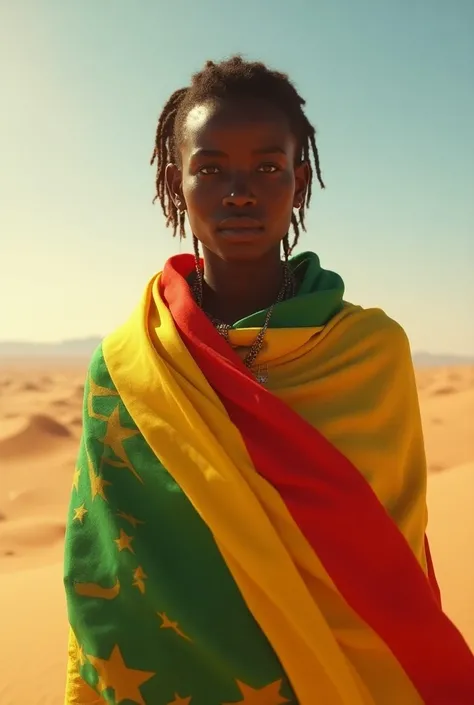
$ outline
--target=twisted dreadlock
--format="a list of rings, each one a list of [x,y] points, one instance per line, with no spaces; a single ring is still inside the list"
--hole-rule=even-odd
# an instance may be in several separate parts
[[[207,99],[236,97],[264,99],[278,107],[289,119],[291,128],[297,140],[298,160],[308,162],[310,173],[305,203],[300,207],[298,215],[292,214],[291,222],[294,233],[294,240],[291,249],[296,245],[301,229],[305,230],[305,212],[310,203],[312,193],[313,165],[321,188],[325,187],[321,172],[314,128],[304,113],[305,100],[300,96],[286,74],[271,70],[259,62],[246,62],[239,56],[235,56],[218,64],[208,60],[203,70],[194,75],[190,86],[176,91],[171,95],[163,109],[158,122],[151,165],[156,161],[156,194],[154,201],[159,200],[166,220],[166,225],[172,227],[174,237],[178,231],[181,238],[185,238],[185,212],[179,212],[166,187],[165,174],[167,163],[179,163],[179,148],[184,121],[191,108]],[[287,256],[290,250],[286,236],[283,245]]]

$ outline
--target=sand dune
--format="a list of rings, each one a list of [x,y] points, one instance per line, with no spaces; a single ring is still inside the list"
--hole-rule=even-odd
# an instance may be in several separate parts
[[[437,577],[443,592],[443,602],[444,608],[454,622],[460,626],[468,642],[474,650],[474,574],[472,557],[474,541],[474,522],[472,518],[472,503],[474,496],[474,461],[435,475],[430,479],[428,499],[429,507],[429,538],[435,562]]]
[[[67,627],[65,604],[62,585],[62,569],[57,559],[54,564],[44,567],[40,566],[26,570],[14,570],[0,575],[2,602],[1,610],[2,632],[8,634],[8,639],[2,638],[0,650],[0,705],[61,705],[64,699],[64,687],[66,663],[65,638]],[[6,633],[5,623],[9,625]]]
[[[81,426],[84,365],[67,365],[63,359],[0,367],[0,582],[1,588],[0,619],[9,639],[2,639],[0,650],[0,705],[55,705],[61,702],[64,682],[67,628],[61,574],[65,517]],[[463,557],[471,554],[474,541],[474,522],[470,505],[474,496],[474,366],[420,369],[417,374],[429,469],[429,538],[446,609],[474,649],[474,568]]]
[[[73,435],[66,425],[58,422],[52,417],[47,415],[37,414],[21,419],[17,431],[0,441],[0,459],[24,458],[26,456],[36,456],[42,453],[46,453],[57,450],[59,440],[69,438]]]
[[[474,366],[467,366],[456,369],[445,368],[418,372],[418,381],[429,470],[436,472],[458,466],[474,460]]]

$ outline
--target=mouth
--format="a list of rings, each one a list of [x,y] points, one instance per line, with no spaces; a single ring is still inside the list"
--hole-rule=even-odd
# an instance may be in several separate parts
[[[219,223],[217,230],[220,235],[228,237],[246,237],[251,238],[262,234],[264,230],[263,224],[257,220],[244,217],[237,218],[229,218],[225,219]]]

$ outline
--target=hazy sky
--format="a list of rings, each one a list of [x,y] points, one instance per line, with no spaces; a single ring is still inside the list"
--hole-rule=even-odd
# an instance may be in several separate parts
[[[130,314],[148,279],[180,245],[165,228],[159,206],[152,206],[155,173],[149,165],[157,117],[166,98],[209,58],[219,59],[238,51],[289,73],[308,102],[308,114],[318,129],[320,154],[327,191],[315,194],[302,247],[317,250],[325,267],[337,270],[346,279],[347,299],[363,305],[379,306],[405,326],[414,348],[474,354],[474,0],[209,0],[0,0],[0,298],[0,339],[55,340],[106,333]]]

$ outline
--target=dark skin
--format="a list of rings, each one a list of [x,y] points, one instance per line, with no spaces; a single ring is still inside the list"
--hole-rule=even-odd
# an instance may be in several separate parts
[[[307,163],[298,163],[296,140],[286,115],[268,102],[257,100],[208,102],[195,106],[186,117],[180,149],[180,165],[169,164],[166,173],[168,191],[180,210],[186,209],[191,229],[202,245],[205,268],[204,306],[207,312],[229,324],[275,302],[282,283],[281,242],[289,230],[293,209],[302,206],[308,184],[309,170]]]

